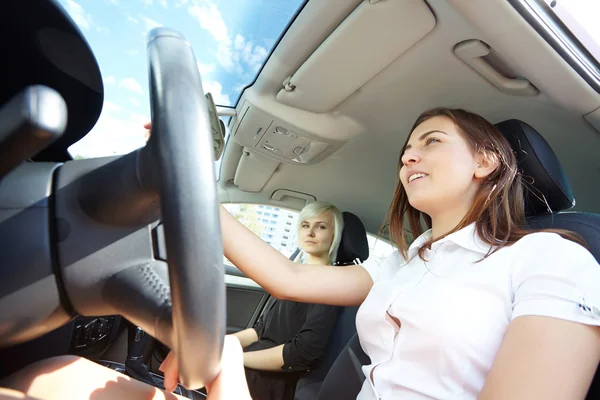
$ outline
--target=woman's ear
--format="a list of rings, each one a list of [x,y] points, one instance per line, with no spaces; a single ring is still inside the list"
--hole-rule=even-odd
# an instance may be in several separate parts
[[[498,168],[500,163],[497,154],[488,152],[479,152],[476,159],[476,167],[474,175],[477,179],[484,179],[494,172]]]

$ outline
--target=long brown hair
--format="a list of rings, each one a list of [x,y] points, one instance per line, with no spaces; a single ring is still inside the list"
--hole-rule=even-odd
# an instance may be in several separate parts
[[[524,181],[517,167],[516,157],[509,143],[499,130],[484,118],[476,114],[461,109],[435,108],[421,114],[412,127],[411,132],[422,123],[434,117],[446,117],[452,121],[474,152],[481,152],[483,156],[495,158],[498,162],[498,167],[481,182],[470,210],[455,228],[449,232],[444,237],[475,222],[477,233],[484,242],[491,245],[486,257],[503,247],[514,243],[529,233],[536,232],[525,227]],[[406,192],[397,175],[394,197],[386,215],[384,226],[389,222],[389,233],[391,242],[395,244],[406,260],[408,256],[408,233],[414,239],[431,227],[431,218],[410,205]],[[578,235],[570,231],[554,229],[544,229],[543,231],[556,233],[565,238],[586,246],[585,241]],[[419,256],[424,260],[424,252],[432,243],[442,238],[432,238],[419,248]],[[398,166],[398,173],[402,165],[402,157],[411,135],[409,135],[401,151]],[[409,232],[403,227],[408,219]]]

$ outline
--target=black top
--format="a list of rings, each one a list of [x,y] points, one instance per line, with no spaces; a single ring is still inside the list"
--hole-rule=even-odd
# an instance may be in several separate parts
[[[246,374],[252,397],[258,400],[275,400],[293,399],[296,382],[301,375],[317,367],[323,360],[326,350],[326,346],[336,322],[340,307],[317,304],[301,303],[271,298],[267,303],[265,311],[253,327],[257,333],[259,340],[246,347],[243,351],[254,351],[266,349],[284,344],[283,353],[284,364],[281,372],[262,371],[246,369]]]

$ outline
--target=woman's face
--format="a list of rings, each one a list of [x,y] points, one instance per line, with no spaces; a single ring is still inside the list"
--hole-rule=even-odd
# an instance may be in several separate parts
[[[334,225],[333,216],[331,212],[326,212],[307,219],[300,222],[300,226],[298,238],[298,245],[304,252],[317,257],[327,255],[332,243],[334,235]]]
[[[451,120],[445,117],[434,117],[417,126],[411,134],[406,148],[401,160],[403,164],[400,171],[400,181],[406,192],[409,202],[412,207],[433,217],[441,212],[455,210],[467,210],[472,204],[479,185],[478,179],[483,177],[480,163],[482,157],[474,152]]]

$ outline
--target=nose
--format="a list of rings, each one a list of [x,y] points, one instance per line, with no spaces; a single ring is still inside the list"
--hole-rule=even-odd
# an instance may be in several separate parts
[[[310,228],[309,229],[308,236],[311,237],[315,237],[315,229],[316,228],[312,227]]]
[[[415,164],[421,161],[421,157],[420,156],[416,151],[412,149],[407,149],[404,153],[401,158],[401,160],[402,164],[406,166]]]

